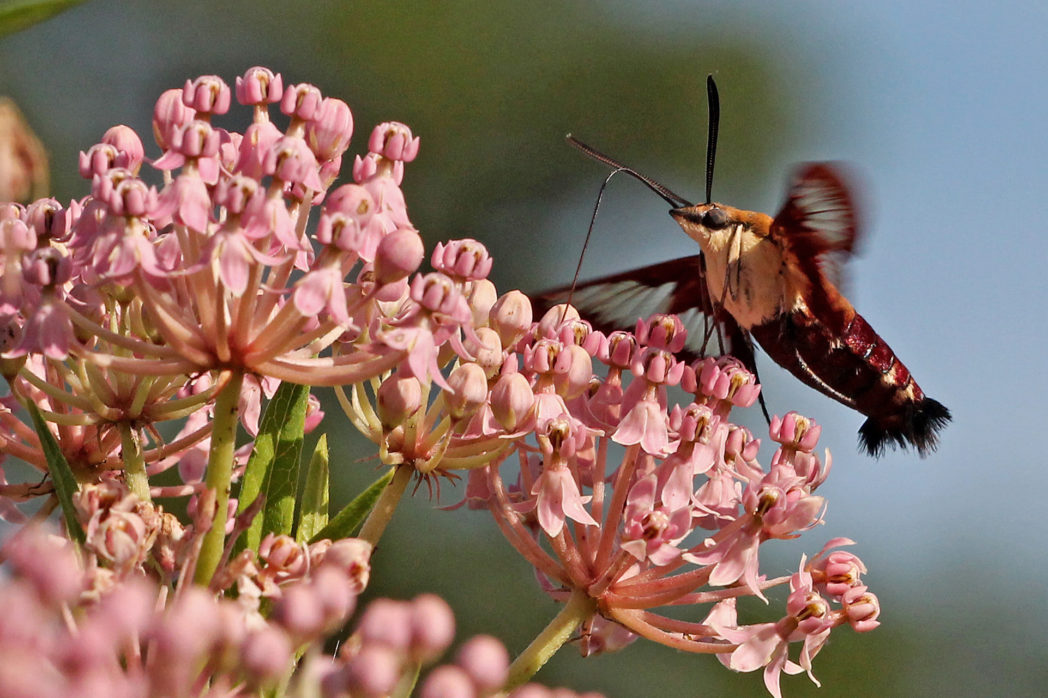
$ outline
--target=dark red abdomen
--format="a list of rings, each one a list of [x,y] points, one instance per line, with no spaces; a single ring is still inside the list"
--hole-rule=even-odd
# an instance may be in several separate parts
[[[937,401],[926,397],[909,372],[887,344],[860,315],[850,311],[841,331],[833,331],[811,314],[803,311],[795,311],[749,329],[752,335],[771,358],[810,386],[869,417],[860,430],[860,443],[872,455],[880,455],[887,445],[912,446],[923,456],[935,448],[938,440],[937,433],[950,419],[949,411]]]

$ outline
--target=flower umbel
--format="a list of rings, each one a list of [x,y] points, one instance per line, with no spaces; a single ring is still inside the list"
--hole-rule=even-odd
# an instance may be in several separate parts
[[[419,681],[419,696],[545,695],[538,685],[523,685],[560,646],[576,639],[585,655],[618,650],[643,637],[683,651],[712,654],[738,672],[761,668],[774,696],[782,673],[808,672],[833,627],[870,630],[878,625],[879,603],[861,580],[867,568],[835,539],[790,577],[767,579],[759,570],[762,544],[798,536],[823,522],[825,500],[814,493],[830,472],[830,456],[814,454],[821,427],[794,412],[773,420],[769,435],[779,446],[766,470],[758,461],[759,440],[730,421],[732,409],[752,406],[760,390],[754,375],[731,356],[680,362],[687,331],[675,315],[641,319],[634,332],[597,333],[573,307],[559,307],[536,320],[529,297],[516,290],[500,295],[488,277],[494,262],[481,242],[469,238],[438,243],[429,256],[400,190],[408,167],[420,154],[420,141],[404,123],[380,123],[338,183],[356,124],[348,104],[257,66],[229,85],[218,76],[203,76],[162,94],[153,111],[154,153],[126,126],[113,127],[78,159],[91,194],[65,205],[53,199],[0,205],[0,365],[10,393],[0,400],[0,456],[21,459],[42,476],[9,483],[0,469],[0,517],[15,525],[27,522],[26,501],[41,500],[34,520],[61,510],[63,535],[34,523],[13,534],[0,555],[11,572],[1,583],[0,630],[0,695],[408,696],[423,668],[435,665],[455,635],[452,611],[436,596],[371,602],[334,656],[324,655],[324,641],[349,621],[370,578],[373,552],[408,485],[466,478],[464,505],[489,510],[508,541],[534,566],[546,591],[565,606],[544,632],[513,663],[497,639],[481,636],[463,644],[454,663],[436,667]],[[331,422],[308,389],[333,386],[345,416],[375,446],[383,478],[336,516],[328,517],[328,455],[323,440],[299,479],[303,434]],[[776,622],[738,625],[735,600],[788,585],[785,610]],[[221,125],[236,103],[251,110],[251,124],[240,133]],[[670,618],[658,608],[702,605],[702,621]],[[694,398],[671,405],[672,387]]]

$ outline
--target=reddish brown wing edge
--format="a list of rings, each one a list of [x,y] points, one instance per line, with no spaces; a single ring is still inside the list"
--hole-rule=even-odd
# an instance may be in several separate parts
[[[804,272],[819,272],[835,286],[839,286],[841,279],[840,269],[846,259],[856,252],[860,241],[860,217],[856,196],[855,175],[842,163],[809,163],[799,167],[793,175],[784,205],[774,219],[771,228],[772,235],[805,266]]]

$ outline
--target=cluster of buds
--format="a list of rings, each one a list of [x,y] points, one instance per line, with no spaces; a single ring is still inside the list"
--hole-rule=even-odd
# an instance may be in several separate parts
[[[557,306],[533,323],[527,298],[511,292],[492,305],[483,324],[474,325],[473,360],[459,358],[449,380],[450,390],[427,406],[416,386],[393,374],[376,391],[380,428],[365,432],[424,471],[471,468],[465,504],[490,510],[509,542],[533,565],[551,596],[568,603],[559,622],[579,629],[583,654],[619,649],[640,636],[688,652],[718,654],[729,667],[743,671],[764,667],[768,686],[777,696],[779,672],[811,671],[811,661],[835,626],[848,625],[861,632],[877,626],[878,603],[859,578],[865,567],[853,555],[829,549],[852,542],[836,538],[792,577],[768,579],[759,573],[759,547],[770,540],[795,538],[823,521],[825,502],[815,491],[827,477],[832,459],[814,452],[822,428],[794,412],[772,419],[769,436],[779,445],[766,471],[757,460],[760,443],[748,430],[729,422],[731,409],[751,407],[760,395],[754,375],[731,357],[683,363],[674,356],[685,343],[685,329],[676,316],[657,315],[639,322],[635,332],[598,333],[569,306]],[[734,611],[738,596],[765,598],[766,589],[790,584],[785,616],[778,622],[739,627]],[[685,604],[705,606],[707,618],[690,622],[657,614],[653,609]],[[692,401],[669,406],[668,387],[680,386]],[[786,658],[790,643],[801,644],[799,664]],[[400,433],[413,434],[407,448]]]
[[[432,665],[446,650],[455,636],[452,611],[440,598],[425,594],[409,602],[375,599],[360,613],[356,629],[334,657],[323,655],[323,640],[351,617],[369,570],[359,541],[348,539],[313,550],[308,570],[282,584],[267,620],[245,605],[242,596],[233,601],[189,584],[170,594],[167,586],[143,573],[100,577],[93,565],[82,566],[69,540],[29,525],[8,541],[1,550],[10,576],[0,583],[0,654],[0,695],[63,698],[67,696],[202,696],[201,686],[211,686],[206,695],[249,696],[284,688],[288,697],[365,698],[407,694],[421,667]],[[421,686],[420,696],[495,696],[504,684],[510,660],[504,646],[491,636],[476,636],[460,646],[455,663],[431,669]],[[516,689],[511,695],[522,698],[552,694],[535,684]],[[298,656],[301,666],[290,685],[286,681]],[[116,516],[125,505],[114,503],[107,515]]]
[[[759,440],[729,421],[733,407],[751,407],[760,392],[753,375],[732,358],[678,361],[687,334],[678,317],[659,315],[639,322],[635,332],[597,333],[573,308],[561,305],[535,320],[530,299],[518,290],[500,295],[489,279],[493,261],[480,241],[465,238],[436,245],[429,257],[406,208],[401,184],[420,142],[403,123],[381,123],[351,165],[351,183],[337,183],[355,124],[348,106],[307,84],[289,85],[266,68],[252,68],[231,87],[209,75],[162,94],[154,111],[155,160],[132,129],[117,125],[79,158],[80,174],[91,182],[91,194],[66,206],[53,199],[0,206],[0,370],[11,392],[0,400],[0,455],[20,459],[46,476],[9,484],[0,469],[0,518],[24,523],[23,501],[46,497],[43,515],[60,506],[80,560],[53,563],[70,574],[67,585],[33,566],[29,552],[54,541],[27,528],[8,551],[17,598],[38,594],[26,616],[37,630],[0,628],[0,646],[17,644],[53,682],[33,695],[63,695],[72,681],[118,695],[238,695],[260,691],[289,695],[399,695],[449,646],[453,629],[450,610],[434,597],[374,605],[333,658],[321,654],[322,641],[348,620],[368,579],[371,553],[409,482],[467,478],[464,505],[490,511],[508,540],[537,571],[546,591],[566,604],[545,636],[512,663],[496,640],[478,637],[420,684],[422,695],[543,695],[544,688],[524,682],[573,633],[585,655],[619,649],[641,636],[681,650],[718,655],[732,670],[765,669],[767,686],[777,696],[779,673],[806,670],[834,626],[876,627],[877,601],[861,582],[862,561],[832,548],[851,541],[836,539],[790,578],[768,579],[759,573],[759,545],[797,536],[821,522],[825,501],[813,493],[826,477],[831,461],[814,453],[820,427],[795,413],[773,420],[770,437],[780,445],[766,471],[757,461]],[[356,539],[326,540],[285,527],[254,538],[243,533],[283,504],[252,494],[245,471],[254,444],[237,445],[237,428],[258,435],[261,405],[281,384],[334,387],[349,421],[376,444],[380,461],[393,472]],[[789,584],[785,615],[773,623],[738,625],[734,600]],[[216,125],[235,97],[254,117],[242,134]],[[653,611],[667,606],[708,605],[705,620],[683,621]],[[154,503],[157,498],[186,497],[186,519],[177,518]],[[325,418],[314,398],[303,421],[309,431]],[[17,686],[22,672],[0,670],[0,687]],[[671,407],[668,389],[678,385],[692,399]],[[178,420],[178,434],[165,439],[160,426]],[[797,663],[787,658],[791,643],[802,645]]]

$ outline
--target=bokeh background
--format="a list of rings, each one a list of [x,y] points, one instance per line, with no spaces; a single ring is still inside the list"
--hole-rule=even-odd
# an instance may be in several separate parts
[[[954,418],[937,453],[926,460],[895,453],[876,462],[856,452],[855,433],[863,418],[817,395],[768,362],[761,366],[770,408],[779,413],[793,408],[820,421],[835,470],[821,492],[830,499],[826,525],[766,558],[767,574],[784,574],[831,536],[851,536],[871,570],[866,580],[883,601],[883,627],[865,637],[841,630],[815,662],[821,692],[802,677],[783,680],[787,696],[1034,696],[1048,693],[1047,462],[1039,440],[1046,432],[1048,257],[1044,208],[1048,185],[1048,5],[1042,2],[651,2],[569,2],[298,3],[294,2],[90,2],[0,42],[0,93],[16,99],[51,154],[55,196],[65,200],[88,192],[76,173],[76,156],[114,123],[127,123],[148,138],[152,103],[162,90],[201,74],[219,74],[229,81],[258,63],[347,101],[355,112],[358,153],[373,123],[391,119],[407,122],[422,139],[422,152],[404,182],[411,214],[429,243],[465,235],[483,240],[496,258],[495,285],[531,291],[570,280],[604,170],[563,145],[569,130],[694,199],[702,195],[706,73],[714,73],[722,94],[722,130],[714,198],[732,205],[775,213],[792,163],[804,160],[851,160],[863,174],[867,225],[862,254],[850,266],[849,294],[857,307],[910,367],[926,391],[952,408]],[[406,597],[433,590],[453,602],[463,636],[492,631],[518,652],[556,611],[484,513],[439,511],[422,489],[395,519],[377,556],[374,593]],[[610,696],[762,695],[760,675],[732,675],[711,658],[684,655],[640,641],[621,654],[585,660],[566,647],[539,676],[546,684],[598,689]],[[657,197],[622,177],[611,185],[582,274],[594,276],[695,252]],[[375,476],[375,463],[349,425],[336,427],[336,506]],[[445,487],[439,505],[456,502],[461,493]]]

